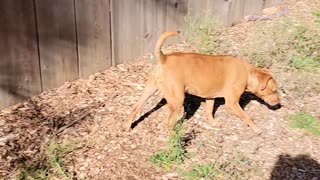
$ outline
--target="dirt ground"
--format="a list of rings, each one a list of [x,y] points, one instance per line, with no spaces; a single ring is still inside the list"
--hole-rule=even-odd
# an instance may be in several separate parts
[[[66,156],[67,168],[78,179],[179,179],[179,174],[173,171],[167,172],[153,165],[149,161],[150,156],[165,148],[168,140],[165,123],[166,115],[166,106],[160,93],[150,98],[139,114],[140,118],[131,132],[123,131],[123,126],[133,105],[138,101],[149,73],[154,69],[155,63],[151,54],[146,56],[93,75],[88,78],[66,83],[57,89],[47,91],[20,104],[3,110],[0,115],[0,178],[5,179],[14,179],[21,164],[28,165],[40,158],[43,150],[42,144],[58,137],[59,141],[76,140],[82,147],[73,151]],[[307,112],[320,119],[320,97],[319,84],[314,83],[320,80],[320,73],[299,73],[294,70],[275,64],[269,68],[279,85],[279,94],[281,98],[282,106],[279,110],[272,110],[249,95],[245,95],[242,100],[246,112],[253,118],[256,125],[264,131],[261,135],[256,135],[240,120],[226,111],[222,100],[217,101],[219,106],[216,110],[215,117],[219,124],[215,127],[210,126],[206,121],[203,101],[195,97],[187,97],[185,104],[185,110],[191,117],[184,123],[189,141],[186,147],[187,153],[194,153],[195,157],[186,160],[183,167],[186,171],[196,164],[201,164],[221,162],[240,155],[247,157],[256,168],[258,172],[242,179],[320,179],[320,139],[315,137],[306,135],[302,132],[289,127],[288,116],[303,111]],[[243,22],[229,28],[226,32],[225,37],[233,37],[235,42],[230,51],[235,51],[241,48],[241,43],[236,43],[240,37],[245,43],[247,34],[257,22]],[[289,6],[289,16],[307,13],[320,7],[312,7],[308,10],[296,6],[307,7],[312,6],[305,1],[298,1],[294,6]],[[173,50],[184,51],[193,51],[183,43],[166,49],[165,53]]]

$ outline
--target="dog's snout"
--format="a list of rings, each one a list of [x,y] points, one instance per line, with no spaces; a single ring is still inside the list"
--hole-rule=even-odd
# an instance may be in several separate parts
[[[281,102],[278,96],[275,101],[273,101],[274,106],[279,105],[277,104],[281,104]]]
[[[270,94],[272,95],[263,96],[262,98],[265,102],[271,106],[277,106],[275,105],[280,104],[280,98],[276,95],[278,94]]]
[[[274,105],[268,104],[271,106],[270,109],[276,110],[281,108],[283,106],[279,103],[278,103]]]
[[[280,109],[281,107],[281,103],[280,98],[276,95],[274,96],[272,97],[274,98],[271,98],[266,101],[272,108],[273,109]]]

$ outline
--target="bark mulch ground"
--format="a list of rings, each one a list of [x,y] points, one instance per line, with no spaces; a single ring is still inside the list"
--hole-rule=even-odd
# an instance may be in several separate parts
[[[60,142],[73,140],[81,144],[80,148],[74,150],[65,157],[66,168],[78,178],[95,179],[180,179],[179,173],[173,171],[167,172],[160,168],[153,166],[149,161],[150,156],[166,148],[168,137],[165,124],[166,114],[166,107],[160,92],[151,97],[138,116],[140,118],[131,132],[124,131],[122,126],[127,119],[129,112],[140,96],[149,73],[154,69],[155,65],[152,55],[149,55],[93,75],[88,78],[66,83],[57,89],[47,91],[24,102],[1,111],[0,116],[0,176],[4,179],[14,179],[20,167],[31,166],[44,159],[44,144],[54,139]],[[183,166],[183,170],[188,170],[196,164],[206,164],[226,161],[244,155],[257,171],[242,179],[320,179],[320,139],[303,133],[289,127],[289,115],[304,111],[310,113],[319,119],[320,92],[304,85],[304,82],[320,79],[319,74],[305,74],[285,68],[280,65],[275,65],[269,68],[274,75],[279,85],[279,92],[282,102],[282,109],[272,110],[255,98],[250,95],[243,96],[242,101],[245,110],[263,131],[262,135],[255,135],[242,121],[226,112],[223,99],[218,101],[215,116],[218,121],[218,125],[214,127],[207,123],[202,99],[190,96],[186,99],[185,110],[191,117],[184,122],[188,142],[186,147],[187,153],[192,153],[196,156],[186,160]],[[244,22],[228,29],[227,37],[234,37],[235,42],[237,37],[242,36],[251,29],[247,26],[257,22]],[[167,52],[172,50],[191,51],[189,47],[181,45],[167,48]],[[241,48],[241,43],[235,43],[233,50]],[[295,90],[301,87],[302,91]]]

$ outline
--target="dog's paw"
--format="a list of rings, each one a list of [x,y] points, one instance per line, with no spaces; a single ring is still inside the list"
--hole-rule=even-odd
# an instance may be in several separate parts
[[[219,122],[218,118],[214,117],[216,118],[209,118],[207,121],[208,125],[214,127],[216,127],[218,124],[218,120]]]
[[[259,128],[253,128],[254,133],[258,135],[262,133],[262,130]]]
[[[130,132],[132,129],[132,124],[125,124],[123,127],[124,130],[128,132]]]

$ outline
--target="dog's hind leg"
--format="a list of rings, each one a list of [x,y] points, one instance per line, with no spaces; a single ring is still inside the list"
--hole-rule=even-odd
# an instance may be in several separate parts
[[[215,103],[214,99],[206,99],[205,103],[206,105],[206,112],[208,120],[208,123],[209,121],[210,125],[214,126],[218,123],[217,122],[213,117],[213,115],[214,101]]]
[[[158,90],[154,76],[151,76],[147,82],[142,94],[138,102],[133,108],[128,118],[128,120],[126,124],[125,125],[126,130],[130,130],[134,119],[136,115],[139,111],[144,103]]]

